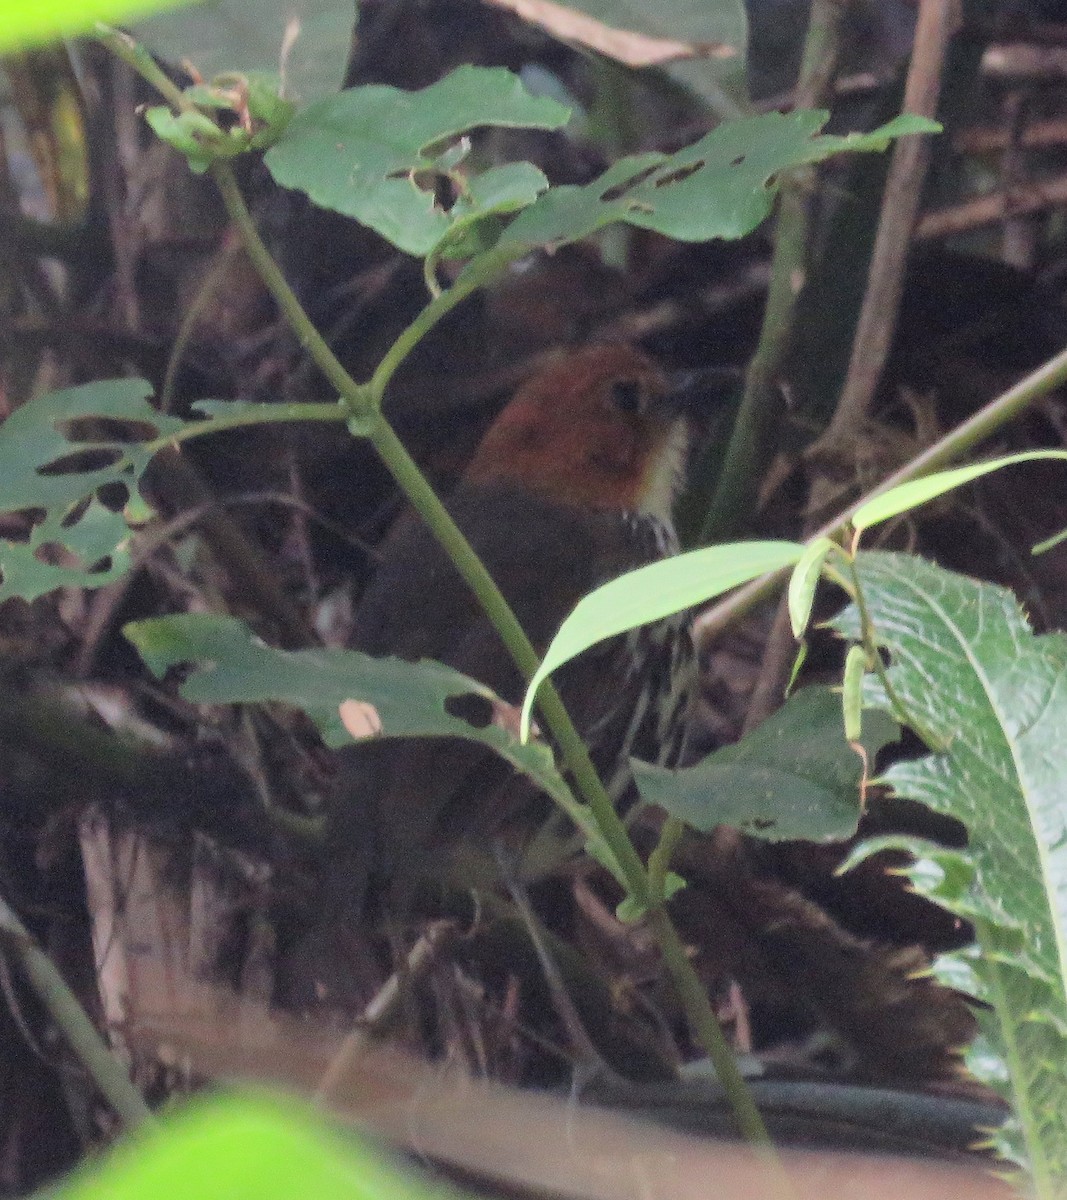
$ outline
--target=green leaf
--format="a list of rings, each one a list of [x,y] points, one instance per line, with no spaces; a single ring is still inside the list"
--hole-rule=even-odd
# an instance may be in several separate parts
[[[724,123],[700,140],[672,155],[644,154],[621,159],[591,185],[554,187],[515,219],[501,241],[535,246],[558,245],[583,238],[619,220],[684,241],[740,238],[758,226],[772,210],[780,174],[789,168],[821,161],[840,152],[881,150],[897,135],[938,131],[940,127],[919,117],[903,116],[868,134],[817,136],[829,117],[824,111],[800,111],[786,114],[776,112]]]
[[[43,509],[46,515],[34,525],[27,541],[0,539],[0,601],[16,595],[29,600],[61,586],[98,587],[114,580],[128,568],[129,525],[123,511],[114,511],[113,496],[105,506],[98,493],[107,485],[121,485],[134,512],[142,519],[147,503],[139,492],[139,481],[153,454],[138,445],[143,440],[170,435],[184,426],[181,420],[158,412],[146,402],[152,388],[144,380],[110,380],[56,392],[32,400],[11,413],[0,427],[0,512]],[[82,465],[71,455],[92,451],[96,461]],[[62,560],[59,565],[42,560],[59,552]]]
[[[488,181],[472,189],[449,211],[438,206],[434,192],[442,171],[441,159],[449,143],[480,126],[556,129],[567,122],[570,111],[550,98],[530,96],[516,76],[503,69],[465,66],[417,93],[379,85],[350,89],[311,105],[293,118],[281,139],[266,153],[265,163],[278,184],[303,191],[317,204],[351,217],[375,230],[405,252],[423,257],[431,252],[449,233],[455,223],[512,211],[544,186],[536,169],[526,163],[487,172]]]
[[[1046,459],[1067,459],[1067,451],[1048,450],[1023,452],[976,464],[936,473],[895,487],[864,504],[853,514],[852,525],[860,532],[893,517],[909,511],[930,500],[1004,467],[1023,462]]]
[[[850,647],[847,654],[843,673],[842,696],[843,719],[846,739],[850,742],[858,742],[862,732],[862,686],[867,667],[867,655],[863,646],[857,643]]]
[[[707,831],[718,825],[728,825],[765,840],[842,840],[855,833],[861,811],[860,792],[864,764],[849,744],[843,732],[840,701],[830,688],[808,687],[795,694],[784,706],[738,743],[718,749],[694,766],[673,771],[633,760],[634,776],[641,796],[696,829]],[[900,736],[897,724],[876,711],[866,719],[863,742],[871,762],[883,747]]]
[[[447,704],[459,697],[479,696],[495,712],[505,707],[490,689],[444,665],[427,661],[412,663],[393,658],[377,658],[353,651],[332,649],[285,651],[265,645],[243,622],[229,617],[204,614],[183,614],[128,623],[123,632],[158,678],[177,665],[194,664],[196,668],[181,686],[181,695],[192,702],[218,704],[279,702],[302,709],[315,722],[328,746],[350,745],[354,739],[341,719],[340,707],[350,701],[360,726],[379,737],[452,736],[484,744],[536,782],[544,791],[573,808],[573,802],[549,750],[543,743],[523,744],[503,724],[492,721],[480,727],[448,711]]]
[[[98,22],[112,24],[182,3],[188,0],[4,0],[0,25],[0,51],[5,52],[91,32]]]
[[[208,117],[197,111],[175,113],[167,106],[153,106],[145,112],[145,120],[159,138],[186,157],[191,169],[199,174],[205,172],[215,158],[232,156],[247,148],[247,142],[241,146]],[[233,146],[232,154],[225,153],[228,146]]]
[[[438,1183],[426,1180],[350,1131],[341,1135],[292,1097],[222,1095],[197,1099],[176,1110],[167,1110],[159,1127],[140,1131],[82,1170],[49,1195],[59,1200],[251,1200],[439,1200],[458,1199],[460,1194]]]
[[[838,549],[837,544],[827,537],[820,537],[809,543],[791,575],[788,588],[788,606],[792,630],[795,638],[800,639],[807,628],[817,586],[824,563],[829,555]]]
[[[208,414],[206,421],[188,421],[157,411],[146,401],[152,390],[147,381],[126,379],[102,381],[37,397],[12,412],[0,426],[0,512],[26,513],[35,519],[27,539],[0,538],[0,602],[15,595],[30,600],[63,586],[96,588],[115,580],[129,568],[130,531],[153,516],[151,507],[138,488],[151,458],[169,440],[210,431],[215,420],[248,419],[264,406],[241,402],[202,401],[193,406]],[[273,405],[269,414],[275,418],[281,410]]]
[[[306,102],[335,93],[343,84],[358,9],[348,0],[301,0],[298,6],[290,0],[212,0],[177,12],[160,15],[137,25],[131,32],[161,59],[176,63],[189,60],[207,80],[224,72],[247,74],[264,72],[283,75],[286,97]]]
[[[884,779],[898,793],[962,821],[968,829],[968,846],[935,860],[929,850],[921,851],[939,870],[913,876],[913,884],[945,907],[975,923],[981,954],[969,961],[987,1006],[977,1013],[987,1040],[1006,1064],[1011,1082],[1000,1086],[1018,1116],[1018,1137],[1001,1143],[1019,1161],[1029,1164],[1042,1196],[1067,1182],[1067,799],[1064,749],[1067,732],[1067,635],[1034,636],[1015,598],[1005,589],[959,576],[905,555],[863,553],[856,566],[877,641],[888,653],[888,678],[906,713],[945,744],[942,751],[891,766]],[[846,637],[857,638],[860,621],[853,605],[833,623]],[[870,676],[865,689],[869,701],[890,707],[877,678]]]
[[[528,733],[532,707],[538,687],[552,672],[598,642],[704,602],[765,573],[796,562],[805,548],[795,543],[771,541],[717,546],[682,554],[623,575],[584,597],[564,622],[545,653],[542,663],[529,685],[523,705],[521,727],[524,738]]]

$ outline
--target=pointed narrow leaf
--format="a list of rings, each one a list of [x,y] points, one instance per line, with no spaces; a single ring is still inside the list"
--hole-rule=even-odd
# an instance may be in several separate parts
[[[795,638],[800,639],[808,626],[815,593],[823,565],[828,555],[838,549],[837,544],[827,537],[819,537],[809,544],[791,574],[788,589],[788,605],[792,630]]]
[[[863,681],[866,670],[866,652],[860,644],[853,644],[848,650],[843,674],[842,697],[843,716],[845,735],[849,742],[859,742],[862,728],[862,691]]]
[[[559,667],[598,642],[704,602],[765,573],[797,562],[805,547],[795,543],[769,541],[717,546],[682,554],[623,575],[584,597],[564,622],[546,652],[541,665],[528,688],[522,712],[521,728],[524,739],[528,734],[532,707],[539,684]]]
[[[1046,459],[1067,459],[1067,451],[1048,450],[1024,452],[984,462],[940,472],[900,485],[874,498],[859,508],[852,517],[852,525],[860,532],[893,517],[909,511],[934,498],[1004,467],[1023,462]]]

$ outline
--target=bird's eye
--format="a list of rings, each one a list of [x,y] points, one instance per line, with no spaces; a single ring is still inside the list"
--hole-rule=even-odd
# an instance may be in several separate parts
[[[631,379],[613,381],[611,392],[611,398],[613,406],[620,412],[626,414],[635,414],[641,411],[643,404],[643,391],[639,382]]]

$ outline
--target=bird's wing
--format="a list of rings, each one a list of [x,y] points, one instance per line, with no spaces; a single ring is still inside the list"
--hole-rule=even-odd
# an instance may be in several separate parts
[[[346,779],[331,841],[344,854],[375,830],[373,857],[387,876],[410,869],[419,856],[483,830],[488,834],[536,792],[511,767],[482,746],[457,739],[403,739],[344,750]],[[501,487],[461,488],[448,507],[495,579],[537,648],[541,651],[577,600],[595,586],[660,554],[653,542],[642,545],[618,515],[580,512]],[[354,645],[367,653],[441,661],[486,684],[510,704],[520,701],[522,689],[519,673],[463,580],[425,527],[410,517],[403,518],[384,545],[381,565],[357,611]],[[595,648],[560,675],[564,695],[580,730],[598,730],[604,747],[620,743],[640,695],[640,679],[624,665],[628,647],[621,638]]]

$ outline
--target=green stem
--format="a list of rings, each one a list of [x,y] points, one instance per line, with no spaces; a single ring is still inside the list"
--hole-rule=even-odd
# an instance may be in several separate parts
[[[740,1072],[734,1055],[675,926],[665,908],[658,904],[649,909],[649,921],[682,1006],[691,1024],[698,1042],[708,1054],[719,1082],[728,1096],[739,1129],[748,1142],[771,1163],[777,1164],[778,1160],[771,1140],[758,1109]]]
[[[865,503],[891,489],[952,465],[977,445],[991,436],[1037,401],[1067,382],[1067,349],[1051,359],[891,475],[814,533],[809,541],[821,537],[838,538],[845,532],[854,513]],[[788,577],[791,568],[784,568],[768,574],[739,589],[699,617],[696,631],[702,644],[717,636],[773,593]]]
[[[792,170],[781,189],[769,292],[759,340],[745,380],[745,388],[707,516],[700,537],[702,543],[718,543],[734,535],[754,501],[759,483],[777,450],[784,406],[782,376],[792,346],[798,303],[806,278],[809,257],[811,193],[817,176],[813,167]],[[813,0],[796,92],[796,108],[817,108],[829,91],[838,63],[843,15],[851,0]]]
[[[39,947],[13,910],[0,898],[0,939],[18,959],[32,988],[46,1008],[70,1046],[101,1092],[130,1129],[155,1120],[152,1112],[120,1062],[112,1052],[52,961]]]
[[[413,507],[420,514],[473,591],[522,674],[529,680],[539,665],[537,653],[493,580],[380,411],[386,384],[413,348],[448,312],[529,250],[521,244],[495,248],[473,259],[450,289],[433,299],[390,348],[368,384],[355,383],[311,321],[259,235],[228,163],[219,160],[210,167],[230,218],[238,230],[250,259],[307,353],[338,392],[342,404],[280,406],[270,420],[289,420],[296,411],[312,419],[337,419],[339,407],[350,417],[350,427],[367,437]],[[664,906],[653,903],[647,872],[599,777],[595,767],[554,686],[548,683],[541,689],[538,709],[622,874],[625,885],[638,903],[649,911],[667,967],[699,1041],[705,1047],[732,1104],[743,1136],[772,1157],[773,1146],[706,995]],[[209,423],[215,430],[257,423],[251,413]],[[149,78],[142,61],[115,48],[118,53]],[[199,425],[187,437],[209,432]],[[180,107],[171,87],[165,95]],[[149,79],[159,87],[157,68]]]
[[[220,191],[227,213],[237,230],[251,261],[276,302],[283,316],[296,335],[299,343],[348,406],[361,415],[367,415],[370,407],[367,389],[357,384],[335,356],[307,314],[261,237],[238,187],[232,168],[227,162],[218,161],[211,166],[211,173]]]
[[[450,290],[435,298],[405,330],[386,354],[368,385],[360,387],[347,374],[313,326],[259,238],[227,165],[221,164],[212,169],[229,183],[223,195],[232,219],[251,241],[245,242],[254,265],[267,267],[262,276],[319,368],[337,385],[343,404],[350,405],[357,418],[368,420],[363,431],[410,503],[426,523],[477,598],[524,678],[531,679],[539,664],[538,654],[494,581],[379,409],[384,389],[407,354],[457,304],[496,275],[525,251],[516,247],[499,248],[474,258]],[[599,831],[618,864],[628,891],[641,906],[655,912],[645,868],[555,687],[549,681],[539,692],[539,709],[581,796],[585,799]],[[772,1145],[705,993],[668,916],[659,905],[660,916],[653,921],[669,971],[699,1039],[707,1051],[730,1099],[743,1135],[754,1144],[768,1148]]]
[[[421,339],[453,309],[475,291],[484,286],[506,269],[508,265],[529,253],[529,248],[521,243],[494,248],[479,255],[470,261],[450,288],[434,297],[401,334],[386,353],[373,374],[369,386],[376,403],[379,408],[386,388],[400,365],[408,356]]]
[[[666,881],[673,855],[685,831],[685,824],[677,818],[669,816],[664,821],[657,844],[650,854],[648,862],[648,871],[650,892],[659,903],[666,899]]]
[[[924,722],[910,713],[891,683],[878,645],[875,626],[870,616],[854,557],[846,556],[853,585],[846,589],[855,602],[860,617],[861,641],[869,661],[878,677],[897,720],[914,731],[931,751],[940,752],[946,749],[945,740],[928,729]]]
[[[781,375],[792,340],[794,315],[804,273],[804,262],[808,240],[808,192],[815,175],[812,168],[793,171],[781,190],[777,231],[767,303],[757,347],[747,373],[744,390],[707,517],[700,534],[701,543],[712,544],[726,541],[735,533],[751,506],[765,469],[776,450],[774,435],[781,423],[783,403]]]
[[[337,403],[295,403],[275,405],[271,404],[253,405],[243,412],[188,424],[183,428],[137,446],[138,453],[154,454],[168,447],[208,435],[240,428],[265,424],[301,421],[345,421],[347,416]]]
[[[129,35],[99,22],[96,27],[96,35],[103,45],[151,84],[171,106],[181,112],[198,111],[195,106],[157,64],[147,50]]]

